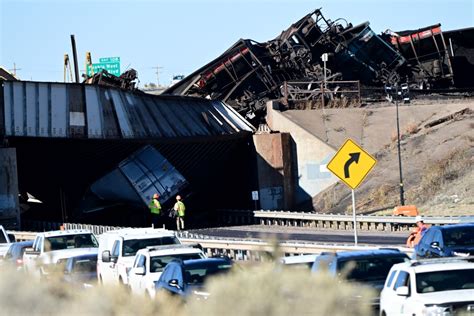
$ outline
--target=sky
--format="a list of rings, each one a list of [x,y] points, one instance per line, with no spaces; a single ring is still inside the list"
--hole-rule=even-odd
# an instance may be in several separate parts
[[[23,80],[63,82],[64,70],[63,62],[64,54],[69,54],[72,62],[71,33],[75,36],[80,71],[84,73],[86,52],[91,52],[93,64],[103,57],[120,57],[122,72],[130,68],[137,69],[140,88],[149,83],[168,85],[173,75],[187,75],[216,58],[242,37],[263,43],[274,38],[305,15],[320,7],[324,16],[332,21],[341,18],[355,25],[369,20],[372,29],[378,34],[388,29],[395,31],[420,28],[439,23],[444,31],[474,26],[474,0],[322,0],[318,1],[300,0],[110,0],[0,0],[0,65],[12,71],[15,66],[18,77]]]

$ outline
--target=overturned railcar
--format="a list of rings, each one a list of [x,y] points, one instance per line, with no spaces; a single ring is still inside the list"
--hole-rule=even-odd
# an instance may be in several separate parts
[[[418,85],[420,89],[436,87],[445,87],[453,85],[453,71],[447,45],[440,24],[437,24],[416,30],[410,30],[397,32],[387,31],[391,45],[395,48],[406,58],[407,62],[404,68],[399,72],[404,76],[403,81],[414,83]]]
[[[303,17],[274,39],[264,43],[259,43],[249,40],[240,40],[223,54],[165,91],[164,94],[190,95],[204,97],[223,101],[234,107],[239,113],[258,124],[264,117],[266,100],[282,98],[282,85],[287,81],[301,80],[316,81],[341,79],[350,80],[358,80],[367,85],[379,85],[388,81],[398,81],[397,69],[405,63],[404,57],[370,29],[368,22],[354,27],[350,24],[343,25],[337,20],[333,22],[325,18],[319,9]],[[324,68],[321,56],[327,53],[332,55]]]

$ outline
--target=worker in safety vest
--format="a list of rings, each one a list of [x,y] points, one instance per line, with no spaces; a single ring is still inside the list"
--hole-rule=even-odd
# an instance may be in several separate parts
[[[412,248],[419,243],[423,235],[429,227],[424,222],[421,216],[416,216],[415,220],[416,222],[416,226],[411,232],[406,242],[406,246],[410,248]]]
[[[173,208],[176,214],[176,224],[177,230],[180,230],[180,225],[182,230],[183,228],[184,230],[184,222],[185,210],[185,206],[183,202],[181,201],[181,197],[182,196],[178,195],[176,197],[177,202],[175,203],[174,208]]]
[[[152,199],[149,204],[149,206],[151,217],[152,226],[154,227],[158,227],[161,213],[161,205],[159,201],[159,194],[157,193],[155,193],[152,198]]]

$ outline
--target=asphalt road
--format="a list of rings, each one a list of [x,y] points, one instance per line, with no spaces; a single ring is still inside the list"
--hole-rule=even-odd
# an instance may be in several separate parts
[[[273,227],[269,226],[254,225],[250,226],[239,226],[219,228],[211,228],[188,231],[192,233],[216,237],[247,239],[277,239],[283,241],[305,241],[327,243],[331,243],[354,244],[354,231],[348,231],[324,230],[319,230],[312,228],[301,228],[295,227],[291,228],[276,226]],[[358,231],[358,244],[404,246],[408,233],[380,232],[376,232]]]

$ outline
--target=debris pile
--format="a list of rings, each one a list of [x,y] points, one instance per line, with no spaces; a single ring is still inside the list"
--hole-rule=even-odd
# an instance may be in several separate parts
[[[266,101],[294,95],[302,96],[307,99],[321,99],[324,107],[325,100],[332,98],[341,86],[334,85],[329,89],[328,82],[357,81],[365,87],[380,87],[391,85],[407,84],[416,89],[450,88],[456,85],[452,62],[455,57],[453,47],[468,57],[461,56],[467,67],[474,70],[474,62],[469,56],[474,50],[471,40],[466,40],[466,36],[474,39],[474,29],[463,30],[463,36],[454,31],[448,39],[443,33],[439,24],[412,31],[393,32],[389,30],[380,35],[375,34],[367,22],[354,26],[343,19],[333,21],[326,19],[319,9],[308,14],[292,25],[273,40],[262,43],[247,39],[241,39],[220,56],[166,90],[163,94],[186,95],[221,100],[232,106],[241,114],[256,124],[264,118]],[[300,85],[293,85],[291,81],[299,81]],[[466,86],[466,82],[459,82],[460,86]]]

